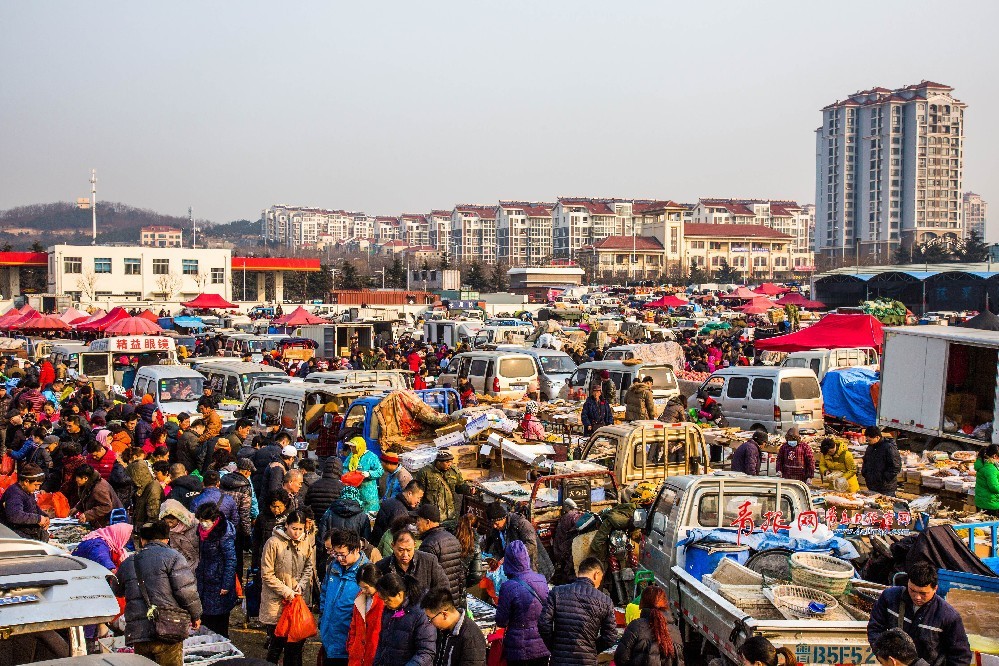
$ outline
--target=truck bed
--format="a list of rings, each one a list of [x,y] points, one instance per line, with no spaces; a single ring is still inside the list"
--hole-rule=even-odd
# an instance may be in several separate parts
[[[866,621],[776,620],[755,618],[718,594],[677,565],[671,569],[668,585],[671,608],[675,617],[688,625],[690,630],[705,637],[716,646],[727,662],[737,664],[741,663],[736,651],[743,641],[752,636],[762,634],[778,647],[786,646],[794,652],[799,662],[806,664],[867,664],[876,663],[867,641]]]

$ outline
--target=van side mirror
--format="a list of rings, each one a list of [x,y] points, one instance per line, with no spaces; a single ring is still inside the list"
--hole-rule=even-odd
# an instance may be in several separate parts
[[[636,508],[632,518],[633,524],[636,529],[645,530],[648,519],[648,510],[643,507]]]

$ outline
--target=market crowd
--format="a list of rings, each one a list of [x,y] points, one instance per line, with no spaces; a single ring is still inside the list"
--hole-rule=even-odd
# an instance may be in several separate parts
[[[182,665],[182,642],[166,635],[150,607],[179,609],[186,622],[228,637],[231,611],[239,604],[267,630],[267,661],[301,666],[305,641],[277,629],[291,609],[305,606],[316,618],[321,663],[387,666],[481,666],[487,662],[487,639],[469,610],[468,589],[491,589],[502,639],[493,644],[510,666],[596,664],[600,653],[614,646],[617,666],[675,664],[681,657],[670,633],[671,614],[665,589],[653,584],[640,593],[638,617],[619,636],[613,602],[606,592],[611,531],[629,529],[636,508],[652,504],[656,487],[648,482],[627,487],[619,504],[606,511],[586,557],[573,567],[572,540],[583,513],[567,500],[554,534],[550,558],[530,521],[497,502],[488,503],[484,519],[462,510],[466,499],[476,493],[445,449],[427,466],[410,473],[395,453],[374,454],[334,409],[323,420],[313,458],[305,458],[275,417],[261,434],[244,418],[223,429],[216,396],[208,386],[194,413],[166,420],[150,396],[115,401],[94,390],[84,375],[44,363],[2,367],[7,382],[0,384],[0,447],[6,467],[0,474],[17,480],[0,495],[0,521],[24,537],[46,541],[53,513],[61,506],[67,516],[92,529],[74,551],[117,572],[117,594],[124,597],[125,634],[135,651],[165,665]],[[881,664],[969,664],[970,652],[959,615],[936,593],[936,571],[913,570],[904,585],[890,588],[875,605],[868,636]],[[778,453],[779,475],[809,481],[817,470],[839,472],[850,489],[860,473],[871,489],[893,493],[898,450],[878,432],[867,432],[875,453],[859,472],[847,452],[824,442],[819,462],[792,430]],[[354,344],[348,357],[331,360],[327,367],[412,370],[416,389],[432,383],[463,349],[402,339],[366,351]],[[587,434],[613,422],[612,407],[622,402],[627,420],[656,418],[651,378],[640,378],[623,395],[605,372],[587,388],[580,419]],[[679,339],[691,374],[756,362],[751,344],[735,334]],[[704,394],[691,409],[686,395],[669,402],[663,420],[725,424],[717,404]],[[740,649],[745,665],[795,664],[794,655],[755,637]],[[734,453],[732,468],[758,475],[764,438],[752,438]],[[538,387],[534,385],[521,427],[526,438],[544,439],[544,430],[537,418]],[[610,339],[603,344],[564,349],[578,363],[601,359],[606,348],[623,340]],[[270,356],[266,361],[302,377],[324,367],[315,360],[288,364]],[[456,387],[466,408],[477,402],[472,386],[464,380]],[[200,353],[219,353],[210,337]],[[88,637],[97,638],[106,627],[90,627]],[[980,463],[999,463],[999,449]]]

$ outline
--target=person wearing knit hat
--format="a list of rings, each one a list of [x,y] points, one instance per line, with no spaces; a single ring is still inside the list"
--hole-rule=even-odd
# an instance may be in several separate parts
[[[384,452],[379,456],[385,473],[378,480],[379,497],[383,501],[395,496],[403,490],[413,478],[411,473],[402,465],[398,453],[392,452]]]
[[[8,488],[0,498],[0,522],[24,538],[47,542],[48,536],[46,530],[51,522],[38,505],[35,496],[45,478],[45,474],[41,468],[32,463],[23,464],[18,474],[18,483]]]
[[[538,403],[532,400],[527,403],[524,417],[520,423],[520,429],[525,440],[532,441],[542,441],[547,437],[544,429],[537,417],[539,411],[539,407]]]
[[[490,553],[494,558],[498,559],[502,557],[508,544],[518,540],[523,542],[530,556],[532,568],[537,572],[537,558],[538,552],[537,533],[531,522],[521,514],[510,512],[505,505],[500,502],[492,502],[486,505],[487,519],[492,528],[485,541],[484,552]]]

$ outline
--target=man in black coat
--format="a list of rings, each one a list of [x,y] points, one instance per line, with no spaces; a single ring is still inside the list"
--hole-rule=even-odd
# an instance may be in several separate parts
[[[457,607],[452,594],[442,587],[428,591],[421,601],[421,607],[437,631],[436,654],[433,662],[434,666],[484,666],[486,657],[486,641],[483,633],[476,623]]]
[[[448,589],[449,583],[447,576],[437,559],[431,555],[416,550],[416,537],[409,529],[403,529],[394,534],[392,555],[378,561],[375,565],[383,576],[389,573],[395,573],[405,580],[412,581],[419,589],[418,598],[430,589],[439,588]]]
[[[894,440],[884,437],[877,426],[868,426],[865,431],[865,436],[868,446],[864,454],[861,472],[867,486],[870,491],[893,496],[897,491],[898,481],[898,476],[902,468],[899,452]]]
[[[450,593],[460,607],[465,608],[465,568],[461,545],[456,536],[445,530],[440,524],[440,511],[435,505],[421,504],[417,510],[416,525],[422,539],[419,550],[433,556],[440,564],[448,579]]]
[[[325,462],[321,477],[309,486],[304,499],[304,504],[312,510],[314,516],[320,517],[324,515],[331,504],[340,498],[343,490],[343,484],[340,479],[342,475],[342,462],[334,456],[329,456]]]
[[[732,456],[731,463],[731,470],[735,472],[742,472],[751,476],[757,476],[760,470],[762,454],[761,446],[767,443],[768,439],[767,434],[762,431],[755,431],[752,437],[739,446]]]
[[[143,597],[148,597],[150,606],[183,608],[189,614],[192,628],[196,630],[201,625],[202,606],[194,574],[184,556],[169,547],[169,529],[165,522],[157,521],[141,527],[139,535],[140,551],[123,562],[117,572],[117,583],[112,584],[116,596],[125,596],[125,643],[134,647],[135,653],[149,658],[160,664],[173,664],[180,666],[183,661],[183,641],[162,641],[156,635],[153,623],[148,617],[149,606]],[[145,589],[145,595],[139,583],[140,579]]]
[[[174,499],[180,502],[186,509],[190,510],[191,502],[203,492],[204,488],[203,482],[195,476],[188,473],[188,470],[181,464],[177,463],[170,466],[171,481],[170,485],[171,489],[167,499]]]
[[[504,505],[499,502],[493,502],[487,505],[486,511],[487,517],[493,528],[486,540],[484,551],[500,559],[505,551],[506,545],[517,540],[522,541],[527,549],[530,556],[532,569],[537,570],[537,560],[538,552],[537,533],[532,523],[519,513],[510,513]]]
[[[919,563],[910,567],[906,586],[891,586],[883,592],[875,603],[870,615],[867,631],[869,643],[873,645],[888,629],[900,628],[912,638],[916,646],[919,657],[931,664],[940,664],[946,666],[962,666],[972,663],[972,654],[968,638],[959,612],[937,594],[938,579],[937,568],[927,563]]]
[[[596,557],[588,557],[579,564],[578,577],[574,582],[553,588],[544,603],[538,623],[539,633],[551,652],[551,663],[561,666],[596,666],[598,654],[613,645],[617,639],[617,633],[614,606],[609,596],[599,590],[604,574],[602,563]]]
[[[18,474],[18,482],[7,489],[0,497],[0,523],[8,527],[23,538],[44,541],[48,540],[46,529],[48,528],[50,520],[39,507],[34,496],[40,488],[45,478],[45,473],[36,465],[27,462],[21,468]]]
[[[415,517],[415,509],[421,505],[425,490],[419,481],[412,480],[403,491],[394,497],[382,501],[372,531],[372,543],[379,544],[385,533],[398,518],[409,515]]]

